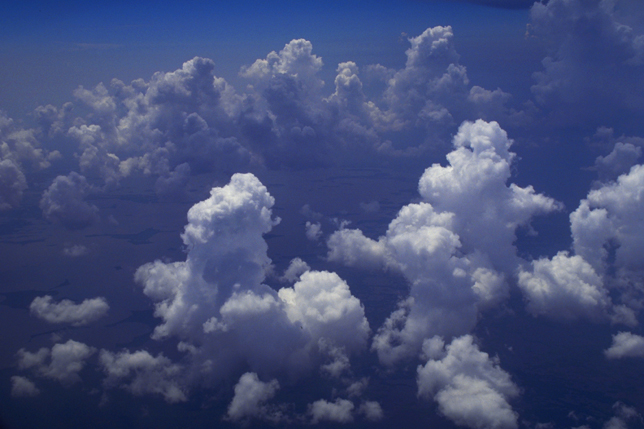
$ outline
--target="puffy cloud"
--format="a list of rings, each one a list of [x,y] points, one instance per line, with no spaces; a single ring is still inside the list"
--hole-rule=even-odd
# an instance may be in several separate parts
[[[627,357],[644,357],[644,337],[628,332],[620,332],[613,336],[613,341],[611,347],[604,351],[607,358],[612,359],[617,359]]]
[[[11,379],[12,386],[11,391],[11,396],[15,398],[16,397],[34,397],[39,395],[40,391],[32,381],[25,377],[19,376],[12,376]]]
[[[182,235],[188,253],[185,261],[148,263],[138,269],[134,278],[143,286],[144,293],[155,301],[155,315],[163,320],[156,328],[152,337],[159,340],[174,336],[181,341],[180,349],[187,353],[182,364],[186,369],[185,382],[187,386],[196,384],[213,385],[233,373],[251,372],[262,378],[276,378],[285,374],[298,375],[329,358],[335,360],[334,350],[341,350],[347,356],[365,349],[369,328],[361,302],[351,294],[348,285],[335,273],[311,271],[303,261],[295,259],[284,277],[294,285],[277,292],[262,282],[271,265],[263,236],[279,221],[272,217],[273,197],[253,174],[236,174],[226,186],[212,189],[210,198],[196,204],[188,211],[188,222]]]
[[[379,403],[375,401],[365,401],[359,406],[358,412],[362,414],[368,420],[374,422],[380,421],[385,416]]]
[[[619,176],[616,182],[611,182],[591,191],[586,199],[582,200],[579,207],[570,215],[573,245],[576,254],[584,258],[599,274],[604,275],[610,265],[616,272],[616,280],[625,287],[634,288],[640,291],[644,290],[643,262],[641,256],[644,251],[644,225],[641,221],[641,213],[644,208],[644,166],[638,165],[632,167],[629,173]],[[614,258],[609,254],[614,250]]]
[[[333,341],[335,345],[344,347],[348,350],[356,351],[365,347],[369,331],[369,325],[364,315],[364,309],[358,299],[351,295],[348,285],[336,273],[308,271],[302,274],[299,281],[291,288],[282,288],[278,293],[279,297],[286,303],[286,312],[290,321],[295,324],[299,324],[316,339],[325,338]]]
[[[86,255],[89,251],[89,250],[86,246],[82,245],[66,245],[63,250],[63,254],[70,257],[78,257]]]
[[[36,297],[30,305],[30,311],[32,315],[51,323],[69,323],[73,326],[81,326],[92,322],[106,315],[109,308],[107,301],[101,297],[84,300],[81,304],[76,304],[70,300],[65,299],[57,303],[53,301],[51,296],[47,295],[42,297]]]
[[[0,160],[0,210],[5,210],[17,207],[22,199],[23,192],[27,187],[26,179],[19,166],[9,159]]]
[[[519,389],[512,381],[509,375],[499,367],[498,359],[490,358],[488,354],[480,351],[469,334],[455,339],[444,348],[444,343],[440,336],[424,341],[423,350],[428,359],[427,363],[418,367],[418,392],[420,396],[433,397],[438,403],[440,412],[456,424],[478,429],[489,428],[516,428],[518,416],[507,401],[519,393]]]
[[[339,398],[334,402],[329,402],[323,399],[316,401],[309,405],[309,413],[314,424],[324,421],[328,421],[336,423],[348,423],[352,422],[354,418],[352,413],[355,407],[352,401]]]
[[[81,381],[79,373],[85,365],[85,361],[95,353],[96,349],[79,342],[73,340],[69,340],[65,343],[55,344],[51,349],[45,348],[41,348],[38,352],[34,353],[21,349],[17,352],[18,360],[18,365],[20,369],[33,369],[38,375],[56,380],[66,385],[69,385]]]
[[[642,148],[631,143],[627,143],[617,142],[611,152],[605,156],[599,156],[594,163],[598,171],[599,178],[603,181],[614,180],[622,174],[627,174],[634,165],[636,165],[638,160],[642,154]]]
[[[85,177],[75,172],[71,172],[68,176],[57,176],[48,189],[44,192],[40,202],[40,207],[45,218],[53,222],[58,222],[67,228],[72,230],[85,228],[98,220],[98,208],[84,201],[83,198],[90,192],[91,188]]]
[[[508,150],[512,142],[498,124],[478,121],[463,123],[454,139],[454,150],[447,155],[449,165],[444,167],[436,164],[428,168],[419,181],[419,191],[423,201],[403,207],[391,223],[385,235],[376,241],[366,237],[360,230],[341,229],[330,236],[327,242],[329,248],[328,259],[352,266],[383,267],[401,272],[411,285],[410,296],[401,302],[375,336],[373,346],[378,352],[381,362],[391,364],[417,354],[424,339],[435,335],[456,336],[465,334],[475,325],[479,311],[497,304],[508,295],[507,275],[514,275],[519,262],[514,245],[517,228],[528,225],[533,216],[558,210],[561,206],[553,200],[535,192],[532,187],[522,188],[514,184],[507,185],[514,154]]]
[[[183,402],[187,400],[187,392],[183,384],[184,368],[171,362],[168,358],[160,354],[155,358],[146,351],[137,351],[133,353],[126,351],[114,353],[102,349],[99,356],[99,362],[107,376],[104,381],[105,387],[109,388],[119,386],[129,391],[134,395],[153,394],[161,394],[168,403]]]
[[[599,120],[604,124],[608,117],[614,121],[632,125],[637,123],[637,117],[642,114],[644,81],[644,37],[640,28],[627,25],[628,18],[614,0],[552,0],[546,3],[536,2],[531,10],[531,23],[528,34],[541,39],[548,50],[548,55],[542,62],[545,70],[534,74],[537,82],[531,89],[539,103],[553,110],[552,120],[580,122],[586,119]]]
[[[566,320],[572,320],[583,317],[593,320],[597,320],[603,317],[611,304],[608,292],[603,285],[602,279],[584,259],[579,256],[569,256],[567,252],[560,252],[551,259],[543,258],[532,262],[533,270],[529,272],[521,270],[519,274],[519,285],[526,295],[528,302],[527,308],[533,315],[545,315],[553,319]]]
[[[603,424],[603,429],[625,429],[629,427],[628,421],[639,420],[640,424],[642,421],[642,417],[637,411],[634,407],[630,407],[620,402],[616,402],[613,406],[613,411],[614,409],[616,415]]]
[[[321,224],[318,222],[313,223],[309,221],[307,221],[305,225],[305,232],[307,239],[311,240],[312,241],[317,241],[322,235]]]
[[[272,409],[264,403],[274,397],[280,386],[278,381],[274,379],[269,382],[264,382],[260,381],[256,373],[245,373],[240,378],[234,388],[235,394],[228,408],[226,417],[230,420],[238,422],[247,422],[252,419],[267,420],[273,422],[277,422],[285,418],[278,409]]]
[[[296,282],[304,272],[310,271],[310,266],[299,258],[294,258],[287,269],[284,274],[281,278],[281,280],[292,283]]]

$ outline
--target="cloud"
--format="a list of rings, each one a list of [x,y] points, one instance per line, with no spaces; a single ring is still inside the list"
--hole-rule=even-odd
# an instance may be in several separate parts
[[[71,172],[68,176],[57,176],[48,189],[44,192],[40,202],[40,207],[45,218],[50,221],[60,223],[67,228],[73,230],[82,229],[91,225],[99,219],[97,207],[86,202],[82,199],[90,192],[91,188],[85,177],[75,172]]]
[[[168,403],[187,402],[187,391],[183,377],[185,372],[183,367],[173,363],[166,357],[160,354],[155,358],[146,351],[138,351],[131,353],[127,351],[116,353],[105,350],[100,350],[99,361],[106,375],[103,383],[106,388],[110,388],[118,386],[130,391],[133,395],[154,394],[162,395]]]
[[[365,401],[359,406],[358,412],[362,414],[369,421],[376,422],[382,420],[384,416],[382,409],[379,403],[375,401]]]
[[[271,262],[267,255],[267,245],[262,236],[280,221],[272,216],[273,197],[253,174],[235,174],[226,186],[213,188],[209,198],[194,205],[188,212],[188,220],[182,238],[187,250],[186,260],[175,262],[156,261],[139,267],[134,278],[143,286],[143,292],[155,302],[155,316],[163,320],[152,333],[155,339],[177,338],[184,357],[179,365],[183,368],[181,386],[216,385],[231,374],[254,373],[261,379],[278,379],[283,376],[296,377],[322,364],[327,358],[335,359],[333,350],[342,350],[347,357],[364,350],[370,330],[361,302],[352,295],[347,284],[336,273],[311,271],[303,261],[295,259],[285,276],[294,286],[276,291],[263,283],[267,270],[271,269]],[[115,379],[126,373],[114,372]]]
[[[529,186],[524,188],[507,183],[514,154],[508,150],[512,142],[498,124],[480,121],[463,123],[454,139],[454,150],[447,155],[448,167],[435,164],[426,170],[419,181],[419,191],[423,201],[404,206],[390,224],[385,236],[375,240],[365,237],[361,230],[342,228],[328,238],[328,259],[352,266],[371,268],[385,267],[402,273],[411,286],[410,294],[377,332],[373,344],[381,362],[390,365],[418,354],[423,340],[435,335],[456,336],[469,332],[475,325],[480,311],[498,304],[509,294],[506,276],[512,276],[521,261],[514,245],[518,227],[527,227],[533,216],[559,210],[562,205],[536,192]]]
[[[48,295],[41,297],[36,297],[30,305],[30,311],[32,315],[51,323],[69,323],[73,326],[82,326],[97,320],[106,315],[109,309],[109,305],[105,299],[101,297],[84,300],[81,304],[76,304],[70,300],[65,299],[57,303],[53,302],[53,298]]]
[[[27,187],[26,179],[19,166],[17,166],[11,159],[5,159],[0,162],[0,210],[7,210],[18,206],[22,198],[23,192]]]
[[[273,409],[264,404],[269,400],[273,398],[280,386],[278,381],[274,379],[269,382],[264,382],[260,381],[256,373],[245,373],[240,378],[234,388],[235,394],[227,410],[226,418],[232,421],[239,422],[248,422],[252,419],[267,420],[274,423],[277,423],[285,418],[282,414],[279,409]]]
[[[518,416],[507,401],[518,395],[519,390],[508,374],[499,367],[498,359],[490,358],[488,354],[480,351],[470,335],[456,338],[444,348],[444,343],[441,337],[434,337],[424,342],[423,351],[428,359],[427,363],[418,367],[418,395],[425,397],[433,397],[438,403],[440,412],[456,424],[478,429],[489,428],[518,428]]]
[[[299,280],[302,274],[311,270],[308,264],[299,258],[294,258],[291,262],[284,274],[280,279],[287,282],[293,283]]]
[[[620,332],[613,336],[613,341],[611,347],[603,352],[608,359],[618,359],[628,357],[644,357],[644,337],[628,332]]]
[[[89,249],[86,246],[82,245],[66,245],[63,250],[63,254],[70,257],[78,257],[83,256],[89,253]]]
[[[609,0],[586,1],[574,0],[551,0],[545,3],[536,2],[531,10],[531,22],[528,34],[541,40],[548,51],[548,56],[543,60],[544,70],[535,74],[536,83],[531,89],[538,103],[552,111],[551,121],[582,124],[587,119],[604,123],[608,120],[629,125],[635,125],[644,105],[642,97],[644,86],[644,36],[637,27],[629,27],[627,16],[622,14],[616,2]]]
[[[18,358],[18,367],[21,369],[31,369],[38,375],[56,380],[65,385],[70,385],[81,381],[79,373],[85,365],[85,361],[95,353],[96,349],[79,342],[73,340],[69,340],[65,343],[55,344],[51,349],[45,348],[41,348],[35,353],[29,352],[24,349],[20,349],[17,354]]]
[[[352,413],[355,407],[351,401],[339,398],[334,402],[329,402],[323,399],[316,401],[309,405],[309,413],[311,417],[311,423],[316,424],[323,421],[327,421],[337,423],[351,423],[354,419]]]
[[[641,257],[644,251],[644,225],[641,221],[641,213],[644,208],[643,188],[644,184],[644,165],[634,165],[629,172],[618,177],[617,181],[608,183],[588,193],[587,198],[581,201],[579,206],[570,216],[574,253],[584,258],[600,275],[605,275],[609,266],[615,271],[615,282],[628,290],[644,291],[644,275]],[[609,250],[614,252],[614,260],[609,260]]]
[[[625,429],[629,427],[628,421],[640,420],[639,421],[640,424],[642,421],[642,417],[637,411],[634,407],[630,407],[620,402],[616,402],[613,406],[613,411],[614,409],[616,415],[603,424],[603,429]]]
[[[321,225],[319,222],[313,223],[309,221],[307,221],[305,225],[305,233],[307,238],[311,241],[317,241],[322,235]]]
[[[579,256],[569,256],[567,252],[560,252],[551,259],[543,258],[532,262],[533,272],[521,270],[519,274],[519,286],[526,295],[528,301],[527,310],[535,315],[545,315],[550,318],[560,320],[573,320],[584,317],[593,320],[599,320],[604,317],[611,304],[610,298],[601,278],[585,260]]]
[[[11,379],[12,386],[11,391],[11,396],[15,398],[20,397],[34,397],[39,395],[40,391],[33,382],[26,378],[21,376],[12,376]]]

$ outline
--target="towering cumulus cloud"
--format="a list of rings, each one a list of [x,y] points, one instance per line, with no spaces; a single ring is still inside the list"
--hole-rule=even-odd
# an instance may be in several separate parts
[[[212,385],[223,379],[246,372],[235,389],[235,397],[229,409],[228,417],[233,420],[269,416],[261,403],[271,397],[279,385],[277,381],[264,384],[257,378],[295,376],[340,356],[345,359],[365,348],[369,329],[360,300],[351,295],[348,285],[334,273],[309,271],[307,265],[292,287],[276,291],[264,284],[265,272],[271,263],[263,237],[279,220],[272,217],[273,198],[253,174],[235,174],[227,186],[212,189],[210,198],[194,205],[188,212],[188,223],[182,236],[189,254],[185,261],[170,263],[158,261],[141,266],[136,273],[136,280],[144,287],[144,293],[156,302],[155,315],[163,320],[152,336],[159,341],[170,336],[180,339],[179,350],[187,354],[181,364],[174,364],[161,355],[155,358],[144,351],[115,353],[102,351],[101,360],[113,386],[119,378],[141,377],[144,369],[150,376],[128,386],[133,393],[160,392],[170,401],[180,400],[189,387],[201,384]]]
[[[404,206],[389,226],[386,235],[376,241],[365,237],[360,230],[341,229],[328,238],[329,260],[357,266],[381,266],[401,272],[410,283],[410,295],[390,317],[376,335],[373,345],[383,363],[391,365],[400,360],[416,356],[424,339],[437,335],[452,337],[465,334],[475,325],[479,311],[504,299],[509,292],[505,277],[513,274],[520,261],[513,244],[517,228],[527,225],[534,215],[553,211],[561,207],[553,200],[537,193],[530,187],[522,188],[514,184],[506,185],[514,155],[508,150],[512,142],[498,124],[479,121],[463,123],[454,139],[454,150],[446,156],[450,165],[445,167],[435,164],[426,170],[418,183],[422,202]]]

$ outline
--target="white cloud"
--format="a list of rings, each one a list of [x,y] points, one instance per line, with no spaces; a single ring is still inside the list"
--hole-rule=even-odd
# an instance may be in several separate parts
[[[310,414],[312,423],[316,424],[324,421],[328,421],[336,423],[351,423],[354,419],[352,413],[355,407],[351,401],[339,398],[334,402],[329,402],[323,399],[316,401],[309,405],[308,413]]]
[[[290,287],[276,291],[263,283],[267,270],[271,269],[271,262],[267,255],[267,245],[262,236],[279,222],[272,217],[273,198],[253,174],[235,174],[227,186],[212,189],[210,198],[196,204],[188,211],[188,221],[182,237],[188,251],[186,261],[148,263],[138,269],[134,278],[143,286],[144,293],[155,302],[155,315],[163,320],[154,331],[153,337],[159,340],[173,336],[181,341],[181,351],[188,352],[184,362],[186,387],[194,384],[215,385],[232,372],[243,370],[254,373],[261,379],[271,379],[287,374],[294,377],[326,363],[325,359],[337,360],[331,350],[341,350],[344,357],[363,351],[370,331],[361,302],[352,295],[347,284],[335,273],[311,271],[303,261],[294,259],[284,278],[295,283]]]
[[[11,391],[11,396],[15,398],[18,397],[34,397],[39,395],[40,391],[32,381],[25,377],[19,376],[12,376],[11,379],[12,386]]]
[[[269,382],[264,382],[260,381],[256,373],[245,373],[240,378],[234,389],[235,394],[228,408],[226,418],[236,422],[246,422],[252,419],[268,420],[275,423],[285,418],[278,408],[268,406],[264,403],[274,397],[280,386],[278,381],[274,379]]]
[[[613,336],[613,341],[611,347],[603,352],[608,359],[616,359],[628,357],[644,357],[644,337],[628,332],[620,332]]]
[[[521,260],[514,245],[518,227],[527,227],[533,216],[559,210],[561,205],[528,187],[524,188],[507,183],[514,154],[509,151],[512,142],[498,124],[480,121],[463,123],[454,139],[454,150],[447,155],[448,166],[433,165],[425,171],[418,184],[422,202],[405,205],[390,224],[385,236],[375,240],[368,238],[359,230],[341,229],[330,236],[327,242],[329,248],[328,259],[348,265],[368,268],[383,267],[401,272],[411,286],[410,295],[386,321],[374,338],[373,348],[377,351],[381,362],[389,365],[418,354],[423,340],[435,335],[456,336],[469,332],[475,326],[479,311],[495,306],[509,295],[506,277],[514,275]]]
[[[65,299],[57,303],[53,301],[51,296],[47,295],[42,297],[36,297],[30,305],[30,311],[32,315],[51,323],[69,323],[73,326],[81,326],[92,322],[106,315],[109,308],[107,301],[101,297],[84,300],[81,304],[76,304],[70,300]]]
[[[18,365],[20,369],[31,369],[41,376],[56,380],[66,385],[76,383],[81,381],[79,373],[85,365],[85,361],[95,353],[96,349],[79,342],[69,340],[65,343],[55,344],[51,349],[45,348],[41,348],[38,352],[34,353],[29,352],[24,349],[20,349],[17,354],[18,358]]]
[[[599,274],[604,275],[610,265],[615,271],[615,278],[620,285],[627,288],[633,288],[640,291],[644,290],[644,274],[641,256],[644,252],[644,225],[641,221],[641,213],[644,209],[644,165],[634,165],[628,173],[620,176],[616,182],[611,182],[589,192],[588,197],[581,201],[580,205],[570,216],[574,252],[585,259]],[[608,261],[610,248],[614,249],[614,261]]]
[[[315,341],[320,338],[330,339],[337,346],[344,347],[350,351],[357,351],[364,348],[370,331],[369,326],[364,314],[364,309],[359,300],[352,295],[347,284],[336,273],[310,271],[302,274],[299,281],[294,284],[293,288],[282,288],[278,293],[279,297],[286,303],[286,313],[293,324],[300,325],[308,332]]]
[[[599,320],[604,317],[611,304],[608,292],[604,287],[602,280],[588,263],[579,256],[569,256],[567,252],[560,252],[551,259],[543,258],[532,262],[533,268],[531,272],[521,270],[519,274],[519,285],[528,299],[528,311],[535,315],[544,315],[552,319],[565,320],[573,320],[583,317],[593,320]]]
[[[418,392],[420,396],[433,397],[438,403],[440,412],[455,423],[477,429],[492,428],[518,428],[518,416],[507,401],[517,395],[519,390],[508,374],[499,367],[498,359],[490,358],[488,354],[480,351],[469,334],[455,339],[444,350],[442,338],[436,337],[426,341],[423,345],[424,354],[428,357],[427,363],[418,367]]]

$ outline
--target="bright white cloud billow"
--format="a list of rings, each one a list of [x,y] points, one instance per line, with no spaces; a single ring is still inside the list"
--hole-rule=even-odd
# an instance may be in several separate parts
[[[508,150],[512,142],[498,124],[479,121],[474,123],[464,122],[454,138],[454,150],[447,155],[448,166],[433,165],[426,170],[418,183],[422,202],[404,206],[389,226],[386,235],[376,241],[365,237],[360,230],[341,229],[330,236],[327,242],[329,248],[328,259],[352,266],[375,267],[381,266],[401,272],[411,285],[410,295],[380,328],[374,339],[373,348],[378,351],[381,362],[389,364],[417,355],[424,339],[435,335],[456,336],[468,333],[476,323],[479,311],[494,305],[507,297],[508,288],[505,276],[513,275],[520,262],[514,244],[517,228],[528,225],[533,216],[559,210],[560,204],[528,187],[523,188],[507,183],[514,154]]]
[[[107,351],[101,352],[101,361],[107,373],[110,387],[118,385],[120,379],[130,380],[125,386],[134,393],[154,392],[163,394],[168,402],[177,402],[191,385],[213,385],[235,372],[245,370],[257,377],[274,379],[285,374],[297,375],[338,356],[346,357],[364,350],[370,330],[361,302],[352,295],[347,284],[336,273],[311,271],[303,261],[295,259],[285,279],[295,282],[292,287],[276,291],[262,283],[271,262],[267,255],[267,245],[262,236],[271,230],[278,221],[272,217],[273,198],[253,174],[235,174],[227,186],[213,188],[209,198],[194,205],[188,212],[188,221],[182,237],[188,251],[186,260],[178,262],[154,262],[143,265],[136,271],[136,279],[143,287],[143,292],[155,302],[155,315],[163,320],[156,328],[152,337],[158,340],[176,336],[180,341],[179,350],[186,353],[184,361],[174,364],[161,355],[155,358],[143,351],[114,354]],[[242,410],[240,393],[229,417],[234,420],[252,417]],[[241,391],[247,383],[248,376],[239,380]],[[140,364],[142,369],[132,372]]]
[[[481,352],[471,336],[467,335],[455,339],[446,347],[441,337],[434,337],[424,342],[422,351],[428,359],[426,364],[418,367],[418,392],[420,396],[433,397],[438,404],[441,413],[457,424],[476,429],[501,428],[512,429],[518,427],[518,416],[507,401],[519,394],[519,389],[512,381],[508,373],[500,369],[498,359],[492,358],[486,353]]]
[[[96,349],[85,344],[73,340],[69,340],[65,343],[55,344],[51,349],[43,348],[34,353],[29,352],[24,349],[20,349],[17,354],[18,358],[18,367],[23,370],[30,369],[40,376],[56,380],[65,385],[69,385],[82,381],[78,373],[84,368],[87,359],[95,353]]]

